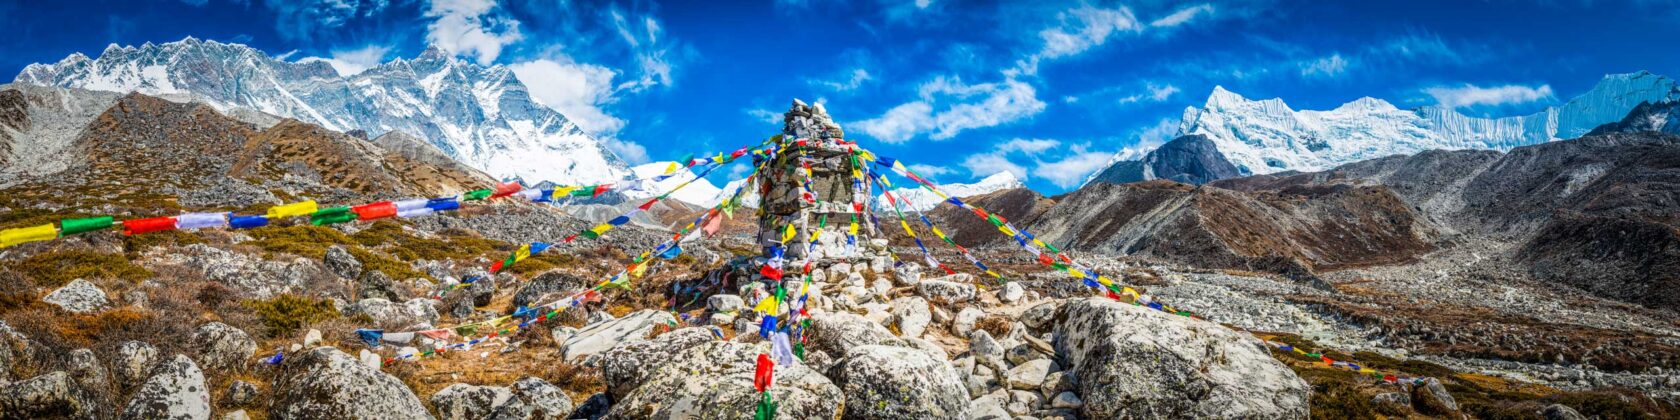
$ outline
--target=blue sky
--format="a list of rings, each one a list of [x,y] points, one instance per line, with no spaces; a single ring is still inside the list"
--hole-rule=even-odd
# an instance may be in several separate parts
[[[345,73],[398,57],[414,57],[432,43],[474,62],[511,65],[538,98],[614,142],[620,154],[633,161],[673,159],[686,152],[740,146],[778,131],[777,116],[793,97],[824,103],[850,136],[884,154],[917,163],[923,173],[943,182],[966,182],[1006,169],[1023,175],[1031,187],[1046,193],[1066,192],[1121,148],[1161,141],[1172,133],[1185,106],[1200,105],[1216,84],[1252,98],[1282,97],[1295,109],[1327,109],[1362,96],[1376,96],[1402,107],[1447,104],[1473,116],[1530,113],[1589,89],[1603,74],[1647,70],[1672,76],[1680,73],[1680,55],[1668,40],[1680,39],[1680,5],[1662,1],[1446,2],[1424,1],[1295,2],[982,2],[923,0],[913,2],[805,0],[680,2],[634,1],[348,0],[190,0],[146,2],[0,2],[0,26],[12,28],[0,43],[0,73],[9,78],[31,62],[54,62],[75,51],[95,57],[108,43],[170,42],[187,36],[244,43],[290,60],[327,59]]]

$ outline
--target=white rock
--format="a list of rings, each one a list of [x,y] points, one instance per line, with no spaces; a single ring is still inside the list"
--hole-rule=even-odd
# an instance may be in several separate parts
[[[306,334],[303,340],[303,346],[312,348],[318,346],[322,339],[322,333],[317,329],[311,328]]]
[[[707,310],[716,313],[738,311],[744,307],[744,301],[739,295],[720,294],[707,297]]]
[[[901,336],[908,337],[921,337],[932,320],[932,314],[926,301],[919,297],[910,296],[894,299],[890,305],[893,316]]]
[[[45,296],[42,300],[60,307],[67,311],[77,313],[87,313],[101,310],[109,306],[110,302],[104,291],[93,284],[83,279],[75,279],[62,287]]]
[[[629,314],[622,318],[590,325],[568,338],[561,347],[563,359],[573,360],[603,352],[623,342],[644,338],[659,325],[672,325],[676,319],[668,312],[646,309]]]
[[[130,400],[123,410],[121,419],[153,419],[157,418],[209,420],[211,413],[210,399],[203,372],[192,360],[184,355],[177,355],[173,359],[154,368],[152,377],[146,381]]]
[[[976,308],[968,307],[960,310],[953,321],[952,330],[953,334],[959,336],[968,336],[978,321],[985,316],[984,312]]]
[[[1025,390],[1037,390],[1044,382],[1047,375],[1060,369],[1053,360],[1045,359],[1036,359],[1013,367],[1006,374],[1006,380],[1012,388]]]
[[[1084,403],[1078,396],[1071,392],[1061,392],[1054,397],[1051,402],[1051,408],[1059,408],[1076,409],[1082,407]]]
[[[998,290],[998,297],[1000,301],[1007,303],[1013,303],[1021,299],[1025,295],[1025,290],[1018,282],[1008,282],[1003,287]]]
[[[361,349],[359,355],[359,361],[365,366],[372,369],[377,370],[382,367],[382,361],[378,355],[366,349]]]

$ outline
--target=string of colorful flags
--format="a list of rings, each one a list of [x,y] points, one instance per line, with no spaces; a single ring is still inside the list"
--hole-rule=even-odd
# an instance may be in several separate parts
[[[912,205],[911,209],[929,231],[946,243],[956,248],[962,256],[973,264],[983,273],[999,281],[1004,281],[1001,275],[991,269],[976,257],[965,247],[958,244],[941,230],[923,213]],[[936,264],[949,275],[956,272],[933,259],[920,239],[916,237],[904,221],[905,217],[897,204],[901,201],[890,192],[891,182],[883,175],[876,173],[884,187],[883,194],[893,206],[893,211],[897,213],[906,232],[911,234],[918,247],[922,249],[930,264]]]
[[[504,336],[558,316],[562,312],[586,303],[602,299],[604,291],[612,286],[628,290],[628,279],[641,277],[652,263],[675,258],[681,254],[681,242],[694,232],[697,226],[709,235],[717,231],[718,226],[711,223],[721,212],[726,203],[719,203],[682,228],[669,239],[640,254],[624,268],[591,287],[545,304],[517,309],[511,314],[486,320],[452,327],[402,332],[388,332],[377,329],[360,329],[356,331],[359,337],[372,348],[387,343],[408,344],[418,336],[448,343],[452,337],[461,337],[465,340],[395,356],[385,360],[385,364],[390,365],[404,360],[417,359],[444,354],[450,351],[467,349],[500,336]],[[730,162],[747,154],[774,156],[781,148],[772,148],[729,155],[723,162]],[[741,189],[746,187],[764,166],[760,164],[747,178],[731,197],[739,196]],[[504,267],[522,260],[533,253],[516,251]],[[667,196],[691,184],[693,180],[672,188],[660,197]],[[542,244],[536,252],[549,248],[546,244]],[[502,325],[516,319],[521,320],[515,324]],[[474,336],[486,330],[491,331],[480,336]],[[573,240],[577,235],[572,235],[567,240]],[[660,259],[649,259],[656,254]]]
[[[516,197],[539,203],[552,203],[568,197],[595,197],[615,189],[613,183],[545,188],[526,188],[516,182],[497,183],[494,187],[469,191],[457,196],[395,200],[348,206],[321,207],[314,199],[270,207],[260,215],[241,215],[230,212],[202,212],[160,217],[142,218],[117,221],[114,215],[63,219],[55,223],[0,230],[0,249],[27,243],[53,240],[75,235],[117,228],[126,236],[175,230],[220,229],[249,229],[266,226],[278,220],[294,218],[306,218],[309,224],[321,226],[357,221],[370,221],[388,218],[413,218],[431,215],[438,212],[459,210],[462,203]],[[694,158],[690,155],[682,160],[686,168],[705,165],[705,173],[740,156],[745,151],[772,142],[767,140],[758,146],[744,147],[731,154],[720,153],[710,158]],[[674,161],[662,174],[647,178],[626,181],[630,189],[640,189],[643,181],[659,182],[669,178],[680,168]],[[594,233],[597,237],[604,229]]]
[[[1177,315],[1200,319],[1188,311],[1176,309],[1161,302],[1153,296],[1139,292],[1128,286],[1124,286],[1095,273],[1072,259],[1058,249],[1034,237],[1029,233],[1010,224],[1002,217],[947,195],[931,182],[916,174],[901,162],[890,158],[880,157],[873,159],[878,165],[890,168],[917,182],[924,188],[960,208],[966,209],[997,227],[1000,232],[1011,237],[1026,250],[1038,256],[1040,264],[1049,265],[1059,270],[1065,269],[1070,275],[1083,281],[1085,285],[1102,290],[1109,298]],[[1384,373],[1351,361],[1338,361],[1318,353],[1310,353],[1286,344],[1275,342],[1261,338],[1264,342],[1283,351],[1293,352],[1308,357],[1319,358],[1329,367],[1345,369],[1390,383],[1421,383],[1425,378],[1410,377]],[[1056,256],[1054,260],[1028,244],[1042,247]]]

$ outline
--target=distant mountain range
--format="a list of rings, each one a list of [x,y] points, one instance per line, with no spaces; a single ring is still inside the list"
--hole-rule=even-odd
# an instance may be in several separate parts
[[[1562,104],[1530,115],[1495,118],[1468,117],[1448,107],[1432,106],[1404,110],[1380,99],[1364,97],[1328,111],[1294,110],[1280,99],[1252,100],[1217,86],[1202,107],[1187,107],[1179,124],[1178,135],[1201,135],[1211,142],[1217,152],[1243,175],[1292,171],[1321,171],[1349,163],[1395,155],[1407,155],[1429,150],[1481,149],[1506,151],[1516,147],[1578,137],[1603,124],[1618,122],[1639,104],[1680,100],[1680,84],[1670,78],[1643,71],[1605,76],[1593,89]],[[1149,164],[1152,151],[1129,150],[1117,155],[1110,165],[1086,181],[1127,182],[1168,178],[1142,169],[1162,169],[1159,164]],[[1214,175],[1229,177],[1223,174],[1197,174],[1193,179]]]
[[[433,47],[413,59],[396,59],[354,75],[341,76],[325,61],[286,62],[244,45],[187,38],[182,41],[129,47],[110,45],[96,59],[77,53],[53,64],[30,64],[15,79],[15,83],[121,92],[133,91],[164,98],[205,103],[225,113],[270,126],[279,120],[248,111],[294,119],[342,132],[363,131],[371,138],[395,131],[417,136],[456,160],[498,178],[574,184],[614,181],[632,173],[629,165],[563,115],[534,101],[525,87],[508,68],[500,65],[485,67],[461,60]]]

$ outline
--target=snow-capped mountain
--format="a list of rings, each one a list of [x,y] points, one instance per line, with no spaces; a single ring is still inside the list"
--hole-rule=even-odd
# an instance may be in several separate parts
[[[1288,170],[1318,171],[1353,162],[1398,154],[1410,154],[1433,149],[1482,149],[1503,150],[1560,139],[1578,137],[1603,124],[1618,121],[1640,103],[1680,99],[1680,81],[1643,71],[1635,73],[1607,75],[1591,90],[1563,104],[1529,115],[1494,118],[1471,117],[1440,105],[1403,110],[1381,99],[1364,97],[1331,110],[1294,110],[1280,99],[1251,100],[1217,86],[1202,107],[1187,107],[1179,124],[1178,135],[1201,134],[1213,141],[1221,153],[1244,174],[1262,174]],[[1127,150],[1110,165],[1142,159],[1137,150]]]
[[[636,189],[623,190],[627,197],[634,199],[645,199],[670,191],[694,178],[694,173],[687,168],[679,166],[671,176],[659,181],[652,181],[655,177],[662,175],[673,162],[654,162],[633,167],[627,181],[638,180]],[[671,198],[703,207],[709,207],[716,204],[725,192],[717,187],[708,180],[701,178],[672,193]]]
[[[1014,174],[1004,171],[989,176],[974,183],[960,183],[938,184],[940,189],[948,195],[954,197],[967,197],[1001,190],[1026,187]],[[932,192],[918,186],[892,189],[891,194],[902,201],[898,204],[902,210],[926,211],[935,208],[944,200]],[[875,199],[877,208],[885,210],[892,208],[892,204],[887,200],[885,195],[878,195]]]
[[[450,156],[496,177],[573,184],[614,181],[630,173],[630,167],[601,143],[558,112],[534,102],[524,86],[506,66],[478,66],[432,47],[413,59],[397,59],[348,77],[339,75],[326,61],[286,62],[244,45],[187,38],[177,42],[120,47],[112,43],[96,59],[77,53],[53,64],[30,64],[14,80],[20,83],[122,92],[134,91],[173,99],[201,101],[224,111],[248,109],[307,122],[338,131],[365,130],[371,138],[396,130],[423,138]]]

